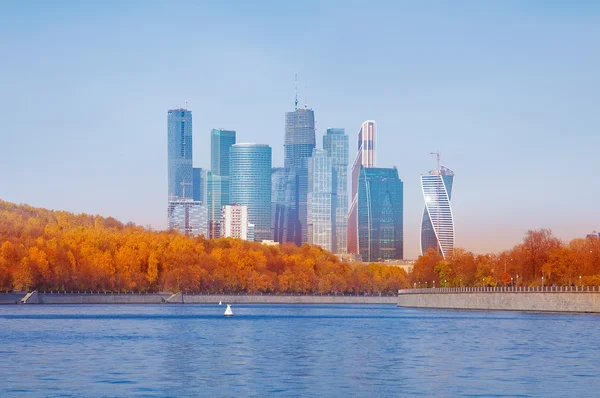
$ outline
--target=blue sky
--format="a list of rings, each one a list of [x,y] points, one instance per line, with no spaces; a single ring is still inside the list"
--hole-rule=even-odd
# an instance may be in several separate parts
[[[419,251],[419,227],[423,204],[418,177],[436,165],[430,151],[442,151],[442,163],[456,171],[453,199],[457,245],[479,252],[502,250],[520,241],[527,229],[550,228],[563,240],[578,237],[600,227],[598,160],[600,120],[600,3],[592,1],[321,1],[288,2],[284,1],[103,1],[6,1],[0,7],[0,198],[48,208],[115,216],[120,220],[166,227],[166,111],[187,102],[194,115],[194,155],[196,167],[209,167],[209,131],[215,127],[236,129],[239,141],[267,143],[273,147],[275,166],[283,164],[284,112],[293,110],[294,74],[298,72],[300,101],[315,109],[318,146],[327,127],[344,127],[350,136],[353,159],[357,132],[364,119],[378,122],[377,166],[397,166],[405,185],[405,258],[415,258]]]

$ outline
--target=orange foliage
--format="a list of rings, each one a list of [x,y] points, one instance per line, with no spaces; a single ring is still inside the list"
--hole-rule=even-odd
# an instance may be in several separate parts
[[[0,201],[0,290],[21,289],[25,290],[96,291],[144,292],[173,291],[212,293],[227,293],[372,294],[395,294],[397,290],[408,286],[408,276],[402,268],[377,264],[353,264],[341,261],[334,255],[316,246],[286,244],[279,246],[267,246],[257,243],[231,239],[206,240],[202,237],[189,238],[177,233],[149,231],[131,224],[125,225],[114,219],[83,214],[77,215],[61,211],[52,211]]]

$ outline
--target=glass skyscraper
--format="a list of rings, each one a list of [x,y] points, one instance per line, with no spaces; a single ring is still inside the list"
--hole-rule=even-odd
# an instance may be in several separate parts
[[[455,175],[453,171],[443,166],[439,166],[437,170],[430,171],[429,174],[421,176],[421,184],[425,205],[423,213],[421,231],[421,254],[426,253],[428,249],[433,248],[444,258],[452,253],[454,246],[454,241],[455,237],[453,216],[450,203],[454,176]]]
[[[193,187],[192,185],[193,193],[193,200],[201,202],[203,204],[205,204],[205,200],[204,195],[205,191],[204,172],[203,168],[193,168]]]
[[[329,128],[323,138],[323,148],[333,160],[333,168],[335,172],[336,180],[336,196],[335,231],[335,253],[347,253],[348,205],[348,174],[349,152],[349,141],[344,129],[339,129]]]
[[[221,236],[221,220],[222,206],[230,204],[230,190],[229,181],[230,177],[217,175],[212,172],[206,171],[203,178],[205,183],[205,204],[208,208],[209,230],[209,238],[217,238]]]
[[[229,159],[230,147],[236,143],[236,132],[231,130],[217,129],[211,129],[211,173],[221,176],[229,176]]]
[[[350,200],[350,206],[348,214],[347,251],[354,254],[359,254],[358,229],[358,191],[361,167],[367,168],[371,168],[375,166],[375,151],[376,125],[374,121],[370,120],[364,122],[358,132],[358,145],[356,158],[352,167],[351,182],[352,188]]]
[[[190,110],[183,109],[168,110],[168,196],[169,200],[184,199],[193,199],[192,140],[192,114]]]
[[[325,150],[314,149],[312,156],[308,162],[308,243],[317,245],[329,251],[337,252],[336,228],[335,215],[336,217],[337,194],[336,184],[337,178],[334,167],[334,161]]]
[[[300,243],[308,242],[308,230],[307,226],[308,216],[307,202],[308,196],[308,158],[312,156],[312,151],[316,146],[314,115],[313,109],[300,108],[296,108],[295,111],[286,113],[285,118],[284,159],[284,166],[291,170],[290,174],[295,179],[296,187],[297,202],[295,207],[297,212],[297,220],[300,225],[292,229],[299,230],[301,234],[299,238]]]
[[[361,165],[359,174],[357,206],[358,254],[361,260],[367,262],[397,259],[403,259],[403,182],[399,179],[397,168],[369,168]]]
[[[254,233],[256,241],[270,240],[272,235],[271,224],[271,200],[272,188],[271,184],[272,160],[272,151],[270,146],[261,144],[241,143],[232,146],[230,150],[230,203],[248,206],[248,222],[255,225]]]
[[[292,242],[299,246],[302,244],[301,239],[301,226],[298,219],[297,203],[298,205],[296,169],[292,168],[279,167],[272,169],[272,206],[273,240],[280,243]]]

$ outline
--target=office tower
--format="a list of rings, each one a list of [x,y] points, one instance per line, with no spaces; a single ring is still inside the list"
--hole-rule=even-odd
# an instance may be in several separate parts
[[[248,223],[248,229],[247,240],[252,242],[255,241],[255,225],[251,223]]]
[[[230,237],[244,240],[248,240],[248,207],[239,205],[223,205],[222,220],[222,237]]]
[[[298,205],[296,169],[292,168],[279,167],[272,169],[272,207],[273,239],[275,242],[282,243],[292,242],[299,246],[302,244],[301,237],[301,226],[298,219],[297,203]]]
[[[168,212],[168,228],[171,230],[176,230],[188,236],[195,236],[202,235],[206,237],[208,236],[208,209],[199,202],[187,199],[169,201]]]
[[[193,200],[201,202],[204,205],[206,205],[204,196],[205,192],[204,190],[205,188],[204,170],[201,168],[193,168],[193,183],[192,187],[193,191]]]
[[[438,169],[429,171],[429,174],[421,176],[421,184],[425,205],[423,213],[421,231],[421,254],[426,253],[428,249],[433,248],[444,258],[452,253],[454,246],[454,241],[455,237],[453,216],[450,203],[454,176],[454,172],[446,167],[439,165],[439,156],[438,159]]]
[[[223,176],[229,176],[229,155],[231,146],[236,143],[236,132],[231,130],[217,129],[211,129],[211,172],[216,175]]]
[[[362,261],[369,262],[403,258],[403,182],[399,179],[397,168],[368,168],[361,165],[360,169],[357,196],[357,245],[356,252]]]
[[[230,196],[229,177],[217,175],[209,171],[204,171],[203,176],[205,187],[205,204],[208,208],[209,228],[209,238],[217,238],[221,236],[221,221],[222,207],[230,203]]]
[[[270,146],[261,144],[241,143],[232,146],[230,150],[230,186],[230,203],[248,206],[248,221],[255,225],[255,241],[270,240],[272,235],[271,226],[271,183],[272,151]]]
[[[297,103],[295,111],[286,113],[285,118],[284,161],[284,166],[294,172],[290,176],[295,179],[297,200],[296,198],[296,204],[297,218],[299,225],[292,229],[300,231],[300,236],[296,240],[300,243],[308,242],[308,232],[307,223],[308,215],[307,211],[308,187],[308,179],[307,162],[316,146],[314,115],[313,110],[305,108],[297,108]]]
[[[359,254],[358,229],[358,191],[360,175],[362,168],[370,168],[375,166],[375,149],[376,125],[374,121],[370,120],[364,122],[358,132],[358,149],[356,157],[352,167],[351,182],[352,189],[350,199],[350,206],[348,216],[347,249],[348,253]]]
[[[312,157],[308,160],[308,243],[317,245],[329,251],[337,252],[336,241],[336,225],[335,220],[337,200],[337,191],[336,186],[337,178],[333,164],[335,163],[325,150],[313,149]]]
[[[193,199],[193,194],[192,139],[192,114],[190,110],[184,109],[174,109],[168,111],[168,196],[169,200],[178,199]]]
[[[337,200],[335,218],[335,253],[347,253],[348,205],[348,181],[349,141],[344,129],[337,129],[329,128],[323,138],[323,148],[333,160],[333,167],[336,177],[336,196]]]

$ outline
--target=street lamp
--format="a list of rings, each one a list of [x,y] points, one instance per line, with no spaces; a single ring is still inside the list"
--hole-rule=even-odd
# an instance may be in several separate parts
[[[511,277],[511,288],[515,287],[514,286],[513,281],[513,277]]]
[[[433,288],[435,288],[435,280],[431,283],[433,283]]]
[[[447,280],[444,280],[444,287],[447,287]]]
[[[516,280],[517,278],[516,282],[517,288],[518,286],[519,276],[520,275],[516,274]]]
[[[580,286],[582,289],[582,276],[581,275],[579,276],[580,280]]]
[[[542,281],[542,290],[544,286],[544,277],[543,276],[541,277]]]
[[[482,287],[485,287],[485,278],[482,278]]]

